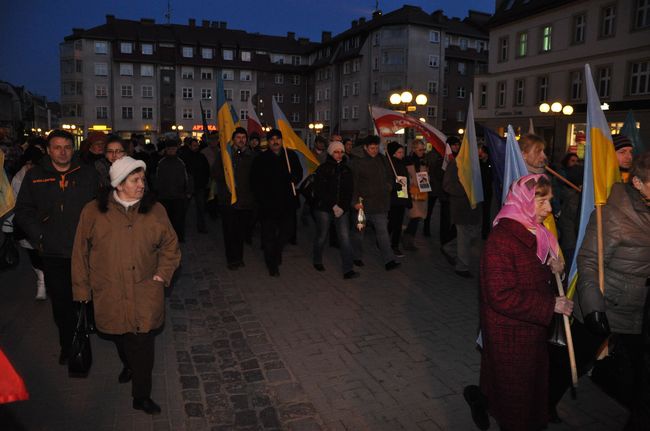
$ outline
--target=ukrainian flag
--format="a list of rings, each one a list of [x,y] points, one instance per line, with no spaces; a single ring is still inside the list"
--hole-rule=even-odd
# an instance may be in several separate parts
[[[528,169],[523,158],[519,145],[516,139],[514,131],[511,125],[508,125],[505,149],[505,158],[502,197],[501,204],[505,203],[511,184],[523,176],[528,175]]]
[[[469,200],[472,209],[476,208],[477,204],[484,200],[478,153],[478,148],[475,129],[473,110],[473,100],[471,92],[470,95],[466,126],[460,150],[456,160],[459,180],[463,187]]]
[[[220,149],[226,185],[231,195],[231,204],[234,204],[237,200],[233,167],[231,155],[232,149],[229,143],[236,126],[236,122],[233,116],[233,112],[231,106],[226,102],[222,74],[220,70],[217,77],[217,124],[219,133]]]
[[[584,177],[582,189],[580,218],[578,235],[575,252],[569,274],[569,286],[567,297],[572,298],[575,292],[578,278],[577,263],[577,257],[580,250],[591,214],[596,206],[605,204],[614,183],[620,181],[620,174],[616,155],[611,136],[609,125],[602,110],[594,83],[589,64],[585,64],[585,79],[587,94],[587,127],[584,164]]]
[[[316,157],[306,145],[302,139],[295,133],[289,122],[275,100],[274,98],[272,102],[273,113],[275,120],[276,128],[282,133],[283,143],[284,147],[296,151],[303,168],[303,178],[314,172],[319,165],[319,162]]]
[[[0,149],[0,217],[2,217],[14,208],[16,202],[14,193],[10,183],[5,172],[4,167],[4,161],[5,157],[4,152]]]

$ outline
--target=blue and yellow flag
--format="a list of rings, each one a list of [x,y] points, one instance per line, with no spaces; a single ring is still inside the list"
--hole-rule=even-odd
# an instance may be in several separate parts
[[[460,150],[456,159],[459,180],[465,191],[470,203],[472,209],[476,208],[477,204],[484,199],[480,168],[478,153],[478,148],[475,129],[473,110],[473,100],[471,92],[470,94],[466,126]]]
[[[231,195],[231,204],[234,204],[237,200],[234,175],[231,154],[232,149],[229,143],[236,127],[236,123],[233,117],[231,108],[225,98],[222,74],[220,70],[217,77],[217,124],[219,132],[220,149],[226,185]]]
[[[295,133],[289,122],[275,100],[274,98],[272,102],[273,113],[275,120],[276,127],[282,134],[283,145],[289,149],[295,150],[299,158],[301,165],[303,168],[303,178],[314,172],[319,165],[319,162],[316,157],[306,145],[302,139]]]
[[[641,139],[640,132],[634,117],[633,111],[630,110],[626,116],[623,126],[620,131],[621,134],[627,136],[632,143],[634,156],[635,155],[641,154],[646,151],[643,141]]]
[[[569,286],[567,297],[573,297],[577,284],[578,277],[577,264],[577,257],[580,250],[588,223],[595,206],[605,205],[613,184],[620,181],[620,174],[616,155],[611,136],[610,129],[602,109],[593,80],[589,64],[585,64],[585,79],[587,94],[587,128],[585,148],[584,169],[578,236],[574,255],[569,274]]]
[[[4,163],[5,157],[4,152],[0,149],[0,217],[2,217],[14,208],[16,202],[14,193],[10,183],[4,169]]]
[[[503,183],[502,198],[501,203],[504,203],[508,194],[511,184],[523,176],[528,175],[528,169],[523,158],[519,145],[516,139],[514,131],[511,125],[508,125],[505,149],[505,157]]]

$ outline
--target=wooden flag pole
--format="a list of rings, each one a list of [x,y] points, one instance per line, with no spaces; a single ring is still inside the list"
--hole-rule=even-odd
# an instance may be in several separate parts
[[[581,192],[582,191],[580,187],[576,186],[575,184],[568,180],[556,171],[551,168],[547,166],[545,166],[545,170],[549,172],[551,174],[570,187],[579,192]]]
[[[283,148],[287,165],[289,175],[291,176],[291,172],[292,174],[290,163],[288,157],[288,153],[286,148],[283,143]],[[296,189],[293,180],[290,179],[291,186],[292,188],[292,192],[294,196],[297,196]]]
[[[563,319],[566,338],[571,370],[572,384],[574,390],[577,386],[578,382],[578,376],[573,342],[570,324],[568,315],[563,315]],[[558,290],[560,296],[565,296],[564,290],[560,276],[558,273],[554,273]]]
[[[604,255],[603,232],[602,205],[596,205],[597,227],[597,236],[598,258],[598,273],[599,287],[603,297],[605,293],[604,272]]]

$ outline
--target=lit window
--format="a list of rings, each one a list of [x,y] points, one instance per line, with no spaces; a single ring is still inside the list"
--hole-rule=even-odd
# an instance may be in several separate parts
[[[430,30],[429,33],[429,42],[434,43],[439,43],[440,41],[440,31],[436,30]]]
[[[245,62],[250,62],[251,60],[251,51],[241,51],[241,60]]]
[[[182,56],[185,58],[191,58],[194,56],[194,52],[192,47],[191,47],[186,46],[182,47]]]
[[[141,47],[141,53],[144,55],[152,55],[153,53],[153,44],[142,44]]]
[[[547,52],[551,51],[552,47],[552,26],[545,26],[542,30],[542,41],[541,48],[542,52]]]
[[[120,45],[120,52],[124,54],[131,54],[133,51],[133,43],[129,42],[121,42]]]
[[[520,57],[525,57],[527,54],[527,33],[525,32],[521,32],[523,33],[519,33],[518,37],[517,56]]]

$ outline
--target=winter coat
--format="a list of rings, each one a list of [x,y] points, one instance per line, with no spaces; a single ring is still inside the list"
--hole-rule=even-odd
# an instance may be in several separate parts
[[[55,169],[49,156],[45,156],[38,165],[29,170],[24,177],[15,208],[14,223],[22,229],[31,245],[44,256],[66,258],[70,257],[79,216],[85,204],[95,198],[98,188],[97,172],[91,167],[80,165],[78,158],[74,156],[68,172],[62,173]]]
[[[391,156],[388,160],[389,164],[392,162],[392,167],[390,171],[391,177],[393,181],[393,189],[390,195],[391,198],[390,203],[390,207],[411,207],[411,197],[409,189],[412,182],[412,180],[409,175],[408,169],[404,160],[401,160]],[[395,174],[406,178],[406,188],[409,194],[409,198],[398,198],[397,194],[400,188],[400,184],[397,184]]]
[[[190,149],[186,150],[181,158],[185,164],[188,174],[192,176],[193,188],[195,192],[199,192],[203,191],[207,188],[210,177],[210,167],[205,156],[199,152],[195,152]]]
[[[246,145],[243,150],[233,150],[231,158],[233,167],[235,184],[237,199],[233,207],[239,209],[253,209],[255,205],[255,198],[251,186],[251,171],[254,159],[258,155]],[[216,193],[219,205],[231,205],[231,194],[226,184],[225,176],[221,154],[219,153],[215,162],[212,167],[211,176],[216,180]]]
[[[95,161],[94,166],[98,174],[98,182],[100,188],[107,188],[105,189],[111,188],[110,180],[110,176],[109,172],[110,172],[111,163],[104,157]]]
[[[177,238],[163,206],[157,203],[146,205],[144,199],[127,210],[110,194],[106,212],[102,212],[97,200],[88,203],[83,209],[76,234],[72,258],[72,288],[74,301],[93,300],[96,326],[102,332],[110,334],[144,333],[162,326],[164,319],[164,286],[169,284],[181,258]],[[153,280],[154,275],[160,276],[165,282]]]
[[[429,173],[429,171],[426,158],[419,159],[414,153],[405,161],[407,168],[410,184],[418,185],[417,172],[425,172]],[[428,196],[430,192],[427,192],[427,199],[418,201],[413,199],[411,195],[412,205],[408,214],[410,218],[424,218],[426,217],[428,201]]]
[[[480,270],[480,317],[483,345],[481,360],[480,383],[482,391],[489,400],[489,411],[503,429],[514,430],[540,430],[547,422],[549,365],[547,342],[549,327],[553,318],[555,301],[553,287],[551,283],[552,274],[548,266],[541,263],[536,254],[536,237],[522,225],[514,220],[502,219],[491,233],[482,252]]]
[[[156,174],[155,189],[159,199],[186,199],[193,191],[193,186],[187,172],[185,163],[178,156],[166,156],[161,159],[158,164]]]
[[[261,217],[281,217],[295,211],[299,207],[298,192],[298,185],[303,176],[303,170],[297,155],[294,150],[286,150],[282,147],[277,155],[271,149],[258,155],[253,161],[251,169],[251,187],[257,203]],[[290,174],[287,165],[287,157],[291,168]],[[296,192],[294,195],[292,187],[292,181]]]
[[[574,313],[583,322],[583,317],[594,311],[606,312],[612,332],[624,334],[638,334],[642,333],[643,310],[649,288],[646,281],[650,276],[650,208],[644,204],[638,191],[630,184],[617,183],[613,186],[606,205],[602,207],[605,289],[604,299],[599,289],[598,270],[596,212],[592,213],[578,257],[578,285]]]
[[[334,205],[338,205],[343,211],[347,212],[350,210],[353,190],[353,176],[352,171],[345,160],[338,163],[328,154],[326,161],[318,167],[315,172],[313,189],[314,201],[314,209],[331,213]]]
[[[440,197],[443,193],[443,183],[444,171],[442,170],[443,158],[436,150],[432,150],[425,155],[426,160],[429,171],[429,176],[430,182],[432,189],[431,196]]]
[[[394,180],[390,166],[388,164],[386,157],[380,154],[374,157],[369,156],[365,151],[363,156],[352,160],[351,166],[353,174],[353,182],[354,186],[352,200],[353,205],[357,203],[359,197],[363,198],[363,203],[365,214],[387,214],[390,208],[391,194],[394,189]]]
[[[458,170],[455,158],[448,165],[444,174],[443,187],[444,191],[449,194],[450,210],[450,219],[452,224],[461,225],[479,225],[481,222],[481,203],[477,204],[476,208],[472,209],[468,198],[458,176]]]

